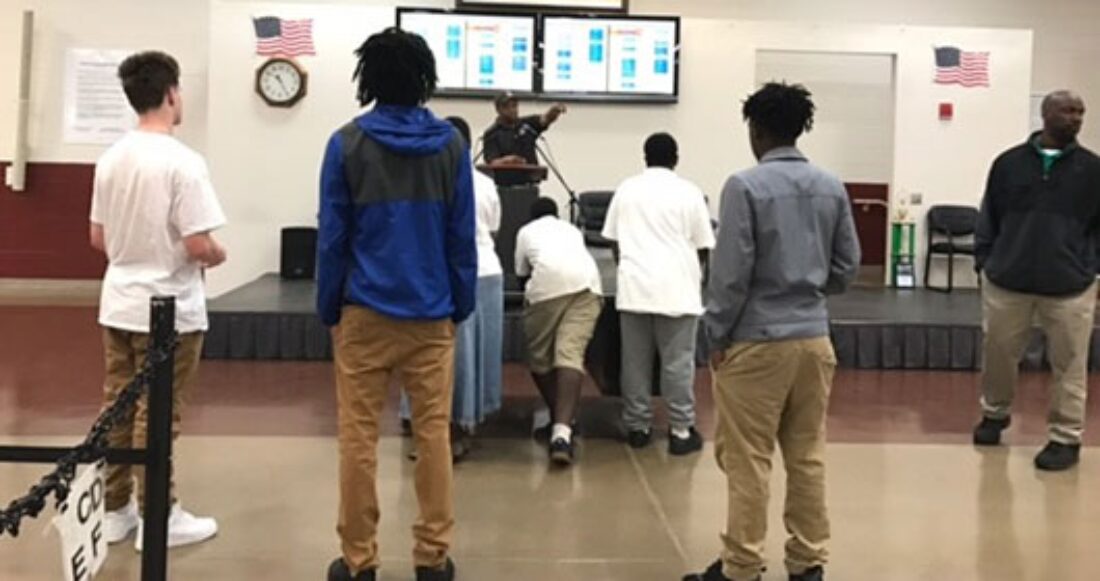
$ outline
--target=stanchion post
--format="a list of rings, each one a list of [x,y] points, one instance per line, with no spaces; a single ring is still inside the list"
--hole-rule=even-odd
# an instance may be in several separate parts
[[[148,388],[148,415],[145,472],[145,495],[142,567],[142,581],[164,581],[167,577],[167,545],[172,446],[172,394],[174,378],[174,355],[173,342],[175,330],[175,299],[171,297],[155,297],[151,300],[150,337],[149,354],[168,352],[172,355],[154,365]]]

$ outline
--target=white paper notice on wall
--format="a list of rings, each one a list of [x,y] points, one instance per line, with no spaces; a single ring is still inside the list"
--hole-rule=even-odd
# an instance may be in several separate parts
[[[137,118],[130,106],[122,89],[117,73],[119,65],[132,52],[120,50],[85,49],[71,49],[67,52],[64,91],[64,142],[72,144],[111,144],[136,126]]]

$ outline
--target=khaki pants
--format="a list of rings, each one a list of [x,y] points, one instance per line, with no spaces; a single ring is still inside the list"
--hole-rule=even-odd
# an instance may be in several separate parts
[[[727,350],[719,367],[714,370],[714,395],[718,418],[715,442],[717,462],[728,478],[728,520],[722,557],[724,574],[736,581],[755,580],[763,569],[772,456],[777,441],[781,450],[788,478],[784,521],[790,537],[786,545],[786,567],[794,575],[827,561],[826,545],[830,532],[825,503],[825,475],[824,456],[826,412],[836,361],[832,346],[827,337],[800,340],[737,343]]]
[[[105,328],[103,336],[106,370],[104,389],[104,409],[112,405],[142,367],[146,358],[150,340],[148,334]],[[181,429],[181,414],[187,392],[197,372],[203,344],[203,332],[180,335],[174,361],[173,407],[172,429],[173,441],[179,436]],[[137,496],[140,507],[144,504],[144,470],[142,466],[108,465],[106,472],[106,511],[120,510],[129,502],[135,490],[133,476],[137,476]],[[145,448],[147,434],[148,400],[144,394],[138,401],[133,414],[118,424],[108,435],[108,446],[116,448]],[[171,485],[171,502],[176,502],[174,479]]]
[[[524,333],[527,340],[529,367],[532,373],[541,375],[563,367],[585,373],[584,358],[602,308],[601,296],[587,290],[576,293],[527,305],[524,309],[523,320]]]
[[[1048,358],[1053,371],[1054,381],[1048,417],[1049,439],[1064,444],[1079,444],[1084,431],[1088,359],[1096,302],[1096,282],[1078,296],[1052,297],[1014,292],[1000,287],[985,278],[982,289],[984,345],[981,405],[985,416],[996,419],[1009,417],[1017,383],[1019,362],[1031,334],[1032,325],[1036,316],[1047,338]]]
[[[453,390],[454,326],[451,321],[404,321],[389,318],[364,307],[348,306],[343,309],[341,322],[333,331],[337,393],[340,460],[340,500],[338,529],[345,561],[354,574],[379,566],[377,531],[380,514],[376,483],[379,425],[391,377],[399,373],[411,405],[413,429],[418,455],[415,470],[415,487],[421,511],[413,527],[415,542],[413,554],[416,565],[437,568],[445,563],[454,525],[452,489],[452,461],[449,434]]]

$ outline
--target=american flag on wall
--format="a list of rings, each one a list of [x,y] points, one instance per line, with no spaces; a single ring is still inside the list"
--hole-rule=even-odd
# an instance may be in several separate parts
[[[976,52],[964,51],[956,47],[948,46],[935,48],[936,74],[934,83],[948,85],[955,84],[967,87],[990,87],[989,63],[990,52]]]
[[[283,56],[292,57],[304,55],[315,55],[312,30],[313,20],[309,19],[286,20],[271,16],[266,16],[253,19],[256,38],[256,51],[259,56]]]

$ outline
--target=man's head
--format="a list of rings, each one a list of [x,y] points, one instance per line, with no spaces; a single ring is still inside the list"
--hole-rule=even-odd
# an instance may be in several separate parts
[[[815,107],[811,99],[811,93],[801,85],[771,82],[766,84],[744,102],[742,111],[744,118],[749,124],[751,145],[755,156],[759,159],[771,149],[784,146],[793,146],[802,134],[812,129]]]
[[[518,100],[516,96],[510,92],[504,92],[497,96],[494,101],[496,111],[501,119],[508,123],[514,123],[518,121],[519,117],[519,111]]]
[[[415,34],[392,27],[369,37],[355,52],[358,62],[352,79],[358,82],[357,97],[362,107],[374,102],[385,105],[418,106],[428,101],[434,92],[438,81],[434,56],[423,38]]]
[[[119,66],[118,73],[123,89],[132,108],[141,116],[154,114],[168,116],[172,125],[178,125],[182,119],[182,102],[179,91],[180,68],[176,60],[168,54],[157,51],[148,51],[131,55]]]
[[[469,146],[471,142],[471,133],[469,125],[464,118],[457,116],[451,116],[446,118],[449,123],[457,129],[464,140],[466,145]]]
[[[674,169],[678,162],[678,145],[676,141],[670,134],[661,132],[654,134],[648,137],[644,145],[644,151],[646,163],[648,167],[661,167],[669,169]]]
[[[552,198],[540,197],[531,205],[531,220],[533,221],[548,216],[558,217],[558,207],[556,203]]]
[[[1068,144],[1074,142],[1082,127],[1085,110],[1085,106],[1081,97],[1069,91],[1062,90],[1050,93],[1043,99],[1041,111],[1044,125],[1043,132],[1054,141],[1060,144]]]

